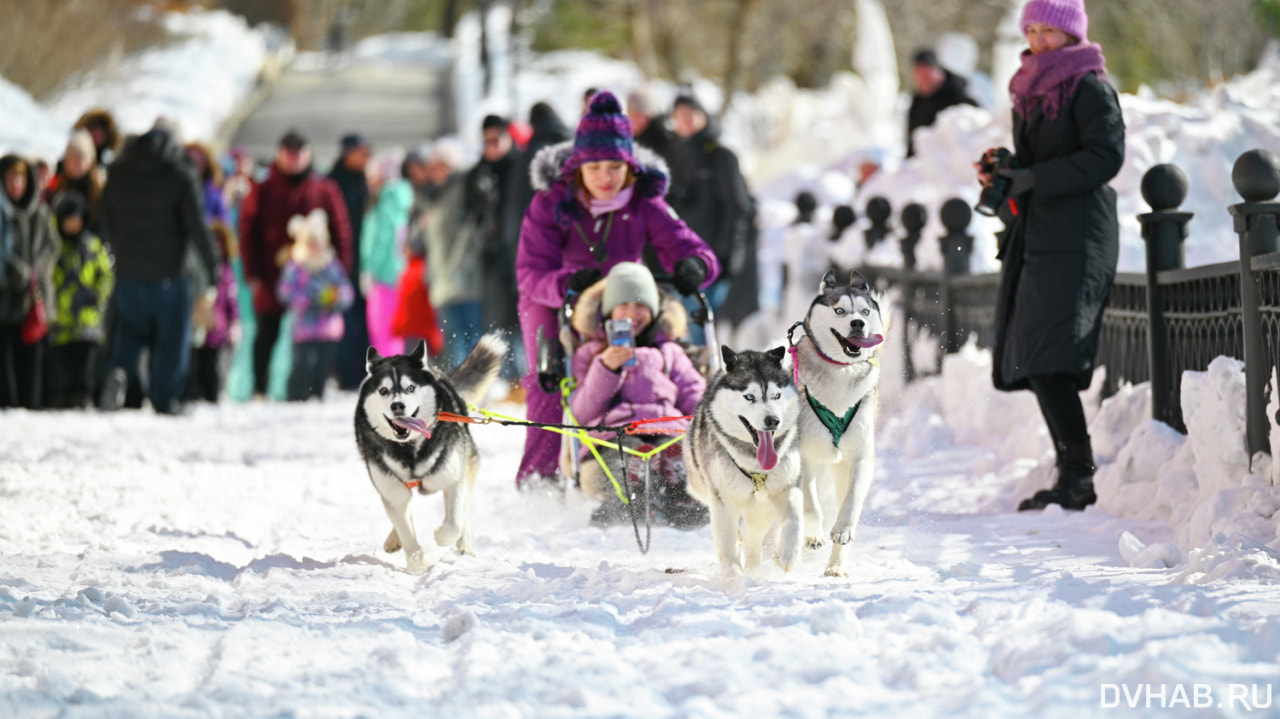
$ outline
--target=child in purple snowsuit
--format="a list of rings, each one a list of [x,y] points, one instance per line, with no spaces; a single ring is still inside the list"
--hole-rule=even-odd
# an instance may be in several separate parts
[[[536,193],[521,226],[516,262],[519,316],[529,370],[524,380],[528,421],[556,423],[563,418],[558,395],[542,391],[537,379],[537,331],[542,328],[544,336],[554,341],[558,334],[556,316],[568,293],[578,294],[600,279],[610,268],[622,261],[638,262],[646,245],[652,245],[663,268],[671,272],[677,291],[690,294],[714,281],[721,270],[711,248],[671,211],[663,198],[669,182],[665,165],[656,154],[634,145],[630,123],[613,94],[606,91],[594,95],[572,142],[546,147],[533,159],[531,174]],[[533,477],[551,478],[556,475],[560,435],[530,427],[516,481],[522,487]]]
[[[290,260],[283,267],[277,290],[279,301],[293,311],[293,363],[287,386],[286,396],[289,401],[303,401],[313,396],[323,398],[324,385],[335,364],[338,344],[344,333],[343,313],[354,301],[354,292],[345,268],[337,258],[329,242],[326,212],[322,209],[314,209],[308,216],[295,215],[288,224],[288,231],[294,241]]]
[[[676,339],[686,332],[688,317],[684,306],[672,296],[661,295],[650,271],[641,263],[625,262],[614,265],[606,279],[585,290],[578,300],[571,324],[584,341],[573,356],[573,371],[579,383],[569,402],[575,419],[584,425],[621,425],[637,421],[692,415],[706,388],[706,382]],[[663,519],[677,526],[705,525],[706,511],[684,491],[687,478],[678,443],[650,460],[657,506]],[[592,519],[599,524],[625,519],[625,510],[599,462],[583,446],[579,478],[583,493],[603,503]],[[654,432],[625,436],[624,445],[645,452],[688,428],[686,418],[644,425]],[[604,324],[605,320],[630,320],[635,347],[611,345]],[[627,470],[614,450],[601,452],[611,471],[620,482]],[[594,435],[612,442],[616,435]]]

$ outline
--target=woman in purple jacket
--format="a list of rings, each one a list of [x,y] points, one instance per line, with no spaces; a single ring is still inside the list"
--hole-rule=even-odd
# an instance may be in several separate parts
[[[546,338],[557,338],[556,314],[568,294],[576,295],[599,280],[610,268],[622,261],[638,262],[647,243],[652,245],[663,267],[672,273],[676,290],[688,295],[716,280],[720,269],[712,250],[674,214],[663,199],[669,181],[665,165],[656,154],[634,145],[630,123],[613,94],[606,91],[594,95],[572,141],[542,149],[532,162],[531,177],[536,193],[522,223],[516,262],[520,322],[530,371],[523,381],[529,421],[555,423],[562,419],[558,396],[542,391],[536,377],[537,331],[542,328]],[[533,477],[555,478],[560,435],[530,427],[516,480],[518,488],[526,486]]]
[[[706,388],[705,380],[676,340],[687,328],[687,312],[676,298],[661,295],[650,271],[640,263],[623,262],[613,266],[606,279],[585,290],[578,301],[572,323],[584,342],[574,354],[573,369],[579,383],[569,402],[575,418],[582,424],[626,424],[636,420],[688,416],[694,411]],[[689,497],[685,489],[687,477],[680,454],[679,443],[653,459],[658,509],[666,522],[681,527],[705,525],[707,517],[704,506]],[[593,522],[605,524],[626,519],[626,512],[601,467],[584,446],[579,480],[584,494],[603,503],[593,516]],[[604,324],[608,320],[629,320],[633,341],[630,345],[611,343]],[[628,435],[623,443],[644,452],[672,435]],[[689,420],[679,419],[650,425],[655,430],[683,432]],[[614,451],[602,453],[619,481],[623,470]],[[615,435],[599,435],[601,439],[614,440]]]

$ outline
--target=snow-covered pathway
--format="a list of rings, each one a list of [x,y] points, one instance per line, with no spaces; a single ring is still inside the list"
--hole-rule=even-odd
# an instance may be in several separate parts
[[[475,429],[485,459],[475,508],[477,558],[448,556],[421,577],[402,572],[402,557],[380,552],[388,524],[356,456],[350,426],[354,396],[338,394],[322,404],[225,406],[175,420],[149,414],[4,413],[0,423],[0,716],[14,717],[767,716],[1274,716],[1275,708],[1261,706],[1280,679],[1280,589],[1253,581],[1189,584],[1185,569],[1134,570],[1120,557],[1116,539],[1124,529],[1162,542],[1169,528],[1090,513],[1009,514],[984,510],[1001,485],[970,472],[984,450],[955,444],[918,459],[886,447],[847,581],[821,578],[825,557],[811,552],[798,570],[727,583],[717,574],[708,531],[655,530],[652,553],[640,556],[628,526],[602,531],[586,526],[590,508],[580,498],[519,495],[510,488],[523,431],[493,426]],[[1130,710],[1125,694],[1164,683],[1168,695]],[[435,527],[439,499],[419,500],[419,527]],[[1196,707],[1195,685],[1206,685],[1215,706]],[[1251,692],[1246,712],[1230,684]]]

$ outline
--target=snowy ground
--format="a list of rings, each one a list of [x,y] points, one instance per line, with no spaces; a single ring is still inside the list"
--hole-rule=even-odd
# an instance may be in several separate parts
[[[1280,564],[1266,551],[1252,553],[1252,570],[1217,579],[1184,563],[1158,570],[1131,567],[1126,541],[1173,544],[1177,533],[1167,522],[1122,519],[1094,507],[1082,514],[1011,512],[1015,494],[1039,470],[1034,456],[1011,460],[929,415],[932,396],[959,402],[967,390],[921,384],[887,399],[881,464],[846,581],[821,578],[825,557],[811,551],[789,576],[770,566],[758,577],[725,582],[714,563],[709,532],[657,529],[648,556],[638,553],[629,527],[593,530],[582,498],[520,495],[511,487],[523,432],[494,426],[474,430],[484,458],[475,506],[476,558],[447,554],[421,577],[404,572],[401,556],[380,551],[389,524],[355,454],[351,428],[352,394],[336,394],[323,404],[204,407],[188,418],[162,418],[148,412],[101,415],[7,412],[0,453],[0,716],[19,717],[762,716],[1275,716],[1269,697],[1280,681]],[[441,518],[438,498],[417,499],[418,525],[432,528]],[[1019,423],[1017,394],[1005,418]]]

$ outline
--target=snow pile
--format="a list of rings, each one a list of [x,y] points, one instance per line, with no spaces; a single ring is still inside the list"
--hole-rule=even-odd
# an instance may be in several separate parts
[[[1171,528],[1171,538],[1147,546],[1134,532],[1120,538],[1119,549],[1131,566],[1145,568],[1181,567],[1186,581],[1205,581],[1228,576],[1243,576],[1280,584],[1280,487],[1275,486],[1271,458],[1259,453],[1251,464],[1245,442],[1245,393],[1243,363],[1219,356],[1205,372],[1186,372],[1182,379],[1182,409],[1189,433],[1185,436],[1151,417],[1149,385],[1125,386],[1098,406],[1102,370],[1096,373],[1094,385],[1084,396],[1098,471],[1094,481],[1098,497],[1097,509],[1127,519],[1158,522]],[[1034,397],[1030,392],[1002,393],[990,385],[990,352],[969,345],[944,360],[943,374],[908,385],[899,396],[886,397],[882,444],[922,460],[954,444],[979,446],[989,451],[972,466],[975,482],[995,486],[983,511],[1011,512],[1019,501],[1054,482],[1054,454]]]
[[[123,133],[140,133],[150,128],[158,116],[174,119],[184,139],[215,139],[222,123],[234,113],[254,89],[264,63],[273,52],[290,52],[288,43],[277,30],[266,27],[251,29],[243,18],[224,11],[194,10],[187,13],[165,13],[160,20],[174,41],[124,58],[119,64],[105,65],[67,83],[42,108],[26,93],[0,79],[0,143],[0,150],[21,152],[53,158],[61,156],[72,124],[88,109],[99,106],[112,112]]]
[[[1280,488],[1273,485],[1271,458],[1260,453],[1251,463],[1246,444],[1245,393],[1243,362],[1220,356],[1203,372],[1185,372],[1182,379],[1182,410],[1189,433],[1185,436],[1149,417],[1149,412],[1134,413],[1134,393],[1104,402],[1099,418],[1109,417],[1118,438],[1125,422],[1113,420],[1123,415],[1133,426],[1112,462],[1101,467],[1095,480],[1101,508],[1118,516],[1166,521],[1174,528],[1177,547],[1186,552],[1191,562],[1190,572],[1219,577],[1239,571],[1280,583]]]
[[[0,77],[0,153],[12,152],[26,156],[42,156],[48,158],[60,156],[68,138],[68,131],[31,97],[26,90]]]
[[[268,53],[271,34],[251,29],[243,18],[224,11],[197,11],[165,14],[161,20],[168,31],[183,38],[179,41],[128,57],[120,65],[84,76],[60,93],[47,105],[51,114],[69,126],[89,107],[104,107],[112,112],[124,133],[145,132],[160,115],[175,121],[184,139],[211,139],[217,136],[222,121],[233,114],[253,89]]]

